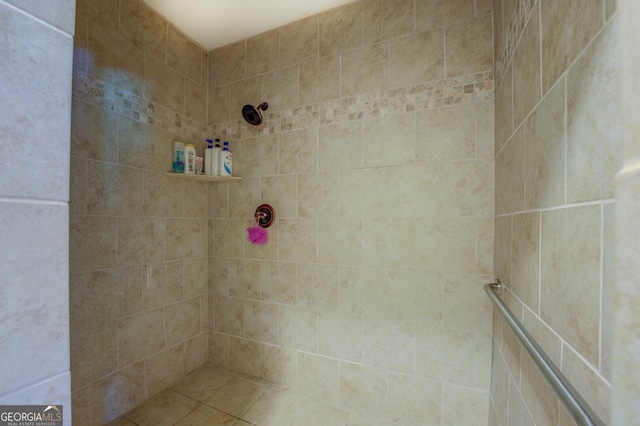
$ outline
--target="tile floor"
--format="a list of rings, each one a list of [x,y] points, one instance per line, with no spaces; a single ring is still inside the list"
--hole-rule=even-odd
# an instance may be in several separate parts
[[[267,426],[385,426],[389,424],[319,401],[314,396],[297,391],[251,376],[205,365],[171,388],[128,413],[110,423],[109,426]]]

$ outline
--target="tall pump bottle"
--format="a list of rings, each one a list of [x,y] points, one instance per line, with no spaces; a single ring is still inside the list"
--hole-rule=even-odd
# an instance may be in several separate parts
[[[215,139],[216,142],[212,152],[212,175],[215,176],[219,176],[220,174],[220,156],[221,150],[220,143],[220,139]]]
[[[212,139],[207,139],[208,145],[205,151],[204,161],[205,173],[206,176],[212,176],[213,174],[213,145],[212,147],[213,142]]]
[[[220,176],[232,176],[232,153],[228,149],[229,141],[224,141],[224,147],[220,154]]]

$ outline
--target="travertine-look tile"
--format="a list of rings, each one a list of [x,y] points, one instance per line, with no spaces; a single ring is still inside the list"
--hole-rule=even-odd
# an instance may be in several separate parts
[[[525,29],[520,39],[514,54],[513,61],[514,124],[517,128],[538,102],[541,97],[541,86],[540,45],[539,14],[538,9],[540,2],[533,11]]]
[[[413,2],[409,0],[399,0],[393,3],[386,2],[383,0],[364,0],[363,6],[364,12],[364,43],[366,45],[397,37],[410,33],[413,29],[414,11]]]
[[[129,40],[138,48],[159,60],[164,61],[166,57],[167,31],[168,24],[160,15],[156,13],[143,2],[129,2],[121,3],[120,8],[120,29]]]
[[[454,24],[446,28],[446,76],[450,77],[486,71],[492,69],[493,59],[492,42],[491,44],[492,32],[492,22],[491,15],[460,23]]]
[[[240,297],[246,299],[260,300],[260,273],[261,263],[257,261],[249,259],[229,259],[229,295],[233,297]]]
[[[317,262],[317,247],[318,243],[317,220],[312,218],[299,218],[297,219],[281,219],[279,231],[278,235],[279,239],[279,259],[283,261],[306,262]]]
[[[252,376],[259,377],[262,367],[262,351],[263,345],[255,341],[237,338],[232,336],[229,340],[229,367],[233,370],[248,374]]]
[[[206,87],[193,82],[189,79],[185,79],[184,113],[187,117],[202,123],[207,123],[207,91]]]
[[[443,325],[448,328],[452,328],[471,331],[477,333],[489,334],[491,331],[491,320],[492,308],[491,301],[485,296],[482,286],[487,281],[476,275],[450,275],[445,277],[444,281],[443,312]]]
[[[166,219],[165,248],[165,260],[171,260],[197,257],[201,257],[207,254],[207,235],[208,229],[204,219]]]
[[[500,424],[507,424],[508,401],[509,379],[509,371],[501,352],[494,339],[492,347],[491,380],[490,391],[492,398],[491,406],[495,406],[497,419],[500,420]]]
[[[512,246],[512,216],[500,216],[495,218],[495,234],[494,238],[495,242],[494,263],[494,275],[510,288],[511,284]]]
[[[110,215],[133,216],[142,214],[142,191],[142,171],[135,169],[102,162],[88,161],[87,174],[87,213],[93,215]]]
[[[164,309],[156,309],[117,320],[118,350],[118,366],[121,368],[140,360],[164,348],[165,346],[165,334],[164,313]]]
[[[183,271],[183,265],[181,261],[175,261],[173,262],[157,263],[144,266],[145,270],[145,283],[143,287],[143,299],[145,308],[152,308],[165,305],[181,299],[182,295]]]
[[[601,244],[601,205],[589,205],[542,212],[541,243],[541,296],[540,305],[541,317],[588,360],[597,366],[599,355],[599,311]]]
[[[363,337],[362,341],[363,351],[363,362],[364,364],[409,374],[413,372],[414,362],[414,346],[415,325],[397,321],[392,321],[385,319],[370,319],[365,316],[363,323]]]
[[[330,311],[325,312],[321,311],[318,314],[318,354],[325,355],[334,358],[359,362],[362,357],[362,316]]]
[[[435,1],[421,2],[416,2],[415,8],[416,18],[416,29],[418,30],[434,28],[444,26],[452,23],[469,20],[474,17],[474,0],[437,0]]]
[[[317,141],[318,137],[316,128],[295,130],[288,132],[284,132],[279,135],[278,150],[278,172],[281,174],[288,174],[310,172],[315,172],[317,169],[318,146]]]
[[[457,216],[493,217],[494,211],[494,161],[488,159],[478,160],[464,161],[447,163],[445,168],[444,185],[444,191],[451,198],[443,203],[447,213]]]
[[[181,73],[198,85],[204,84],[207,80],[203,78],[203,68],[206,68],[207,62],[207,53],[199,46],[172,25],[168,25],[167,48],[167,64]]]
[[[464,104],[449,107],[423,110],[417,113],[416,125],[418,137],[417,158],[421,160],[440,161],[445,160],[463,160],[476,158],[476,146],[474,108],[474,104]]]
[[[416,150],[416,115],[412,111],[407,113],[394,115],[387,115],[366,120],[364,122],[363,138],[367,141],[367,148],[363,150],[363,159],[365,167],[372,167],[398,165],[403,165],[412,162],[415,156]],[[397,149],[394,155],[389,155],[390,144],[393,140]]]
[[[252,340],[265,343],[276,344],[278,340],[278,305],[271,303],[266,303],[258,301],[252,301],[248,300],[244,302],[245,320],[245,337]]]
[[[349,168],[355,168],[362,165],[363,152],[362,149],[362,121],[342,122],[325,126],[320,126],[318,132],[318,167],[319,171],[336,170],[341,170]]]
[[[171,169],[172,161],[173,141],[180,139],[157,127],[138,121],[120,117],[118,129],[118,163],[122,165],[143,169],[152,170],[165,173]],[[182,140],[187,143],[190,141]]]
[[[285,67],[299,63],[315,59],[318,57],[318,18],[316,14],[312,16],[298,20],[285,26],[280,29],[280,67]]]
[[[525,198],[525,208],[530,209],[556,206],[562,204],[565,199],[565,122],[564,117],[565,111],[564,80],[556,85],[545,97],[525,123],[525,155],[526,159],[525,182],[526,191]]]
[[[540,212],[517,214],[513,216],[513,232],[511,282],[511,288],[515,295],[519,298],[531,309],[535,312],[539,312],[539,292],[540,288],[539,279],[539,271],[540,261],[539,257],[540,249]]]
[[[440,420],[440,411],[442,400],[442,384],[441,382],[405,375],[394,373],[390,373],[388,379],[388,383],[389,405],[388,403],[389,414],[394,421],[406,421],[425,422],[429,424],[437,424]]]
[[[317,352],[318,331],[317,322],[317,311],[306,308],[281,305],[278,308],[278,344],[285,347],[295,349],[301,351]]]
[[[300,89],[301,73],[298,64],[285,68],[280,68],[263,77],[263,85],[264,99],[269,99],[269,110],[286,110],[298,106],[302,98],[300,94]],[[227,121],[224,117],[220,117],[214,116],[216,121]],[[246,176],[250,170],[248,167],[243,175]],[[317,83],[317,80],[313,80],[312,83]],[[305,94],[305,98],[310,95],[309,94]],[[339,90],[339,81],[337,85]]]
[[[175,425],[178,426],[225,426],[240,425],[241,423],[234,417],[205,405],[201,405],[191,412]],[[249,423],[242,423],[248,425],[248,424]]]
[[[145,360],[145,379],[147,391],[149,395],[155,395],[173,385],[186,376],[186,358],[183,344],[179,344],[160,352]]]
[[[296,286],[298,265],[294,263],[284,262],[260,262],[260,300],[275,303],[296,305]]]
[[[609,419],[610,411],[611,388],[609,384],[602,379],[593,369],[593,367],[584,362],[582,358],[578,357],[574,350],[565,346],[563,349],[562,371],[583,397],[601,419]]]
[[[388,48],[386,43],[379,43],[346,52],[342,54],[342,79],[341,84],[342,96],[349,96],[376,91],[387,88],[388,80]]]
[[[116,221],[114,217],[102,216],[84,216],[74,215],[70,217],[69,258],[70,272],[77,272],[111,268],[116,267]]]
[[[87,324],[98,324],[133,314],[142,310],[142,288],[144,277],[142,265],[130,267],[93,271],[82,275],[86,288]]]
[[[533,362],[529,356],[523,356],[522,361],[522,372],[521,393],[525,401],[533,419],[538,424],[558,424],[558,405],[560,404],[557,395],[540,371],[537,365]]]
[[[383,215],[386,210],[387,197],[388,191],[388,168],[370,168],[366,169],[348,170],[340,172],[340,187],[341,215],[346,217],[361,218],[379,217]]]
[[[173,387],[172,389],[189,397],[198,401],[203,402],[209,398],[219,389],[232,379],[233,374],[226,372],[222,370],[207,366],[202,366],[186,378]]]
[[[446,383],[443,386],[443,394],[442,424],[448,426],[471,426],[477,424],[479,418],[485,420],[488,416],[489,398],[488,392],[463,387]]]
[[[620,87],[617,76],[619,65],[616,34],[616,23],[614,20],[570,69],[567,78],[567,202],[576,202],[610,198],[614,196],[614,177],[622,165],[622,153],[621,149],[622,127],[619,94]]]
[[[71,353],[70,364],[72,375],[72,383],[74,387],[82,387],[103,376],[116,370],[117,366],[117,339],[116,326],[115,322],[109,322],[79,330],[75,330],[70,336]]]
[[[196,335],[201,332],[201,307],[200,298],[196,297],[168,305],[165,309],[164,325],[165,331],[166,345],[169,346],[182,342]]]
[[[279,57],[278,53],[279,45],[280,31],[274,30],[266,32],[254,37],[247,39],[246,44],[246,77],[251,77],[269,72],[278,68],[279,64]],[[219,64],[214,63],[213,66],[219,66]]]
[[[507,421],[507,424],[520,424],[524,426],[534,426],[535,424],[524,400],[518,389],[517,385],[512,378],[509,382],[508,402],[509,406]]]
[[[143,194],[143,211],[145,216],[166,217],[182,217],[184,206],[183,199],[184,195],[184,182],[181,178],[164,173],[144,172],[143,177],[144,181]]]
[[[362,221],[357,218],[322,218],[318,220],[319,233],[318,240],[318,261],[322,263],[336,264],[361,265],[362,239]]]
[[[340,96],[340,55],[333,55],[317,59],[310,60],[300,64],[300,99],[303,103],[308,104],[321,102],[339,98]]]
[[[91,425],[101,425],[113,420],[121,414],[130,410],[142,403],[145,399],[145,375],[144,362],[139,362],[132,365],[105,376],[92,383],[90,391],[91,397]],[[109,404],[102,403],[107,399],[109,400]]]
[[[378,413],[385,402],[388,386],[388,377],[384,370],[346,362],[341,362],[340,369],[340,394],[342,402],[351,408]]]
[[[209,57],[209,76],[210,86],[218,86],[245,78],[246,59],[245,52],[245,47],[246,41],[241,41],[217,49],[210,52]]]
[[[318,15],[319,35],[319,54],[321,57],[340,52],[357,48],[362,46],[362,28],[363,24],[362,9],[362,2],[358,1],[325,12]]]
[[[260,377],[271,382],[290,387],[295,387],[297,382],[297,351],[292,349],[269,345],[265,345],[263,349],[262,360],[262,368]],[[261,410],[254,404],[251,411]],[[244,419],[248,419],[246,415]]]
[[[594,37],[604,24],[602,0],[590,0],[584,1],[570,0],[559,2],[541,2],[542,55],[542,79],[543,93],[546,93],[578,55]],[[566,25],[566,22],[572,22],[572,25]],[[577,27],[581,31],[575,31]]]
[[[389,41],[389,60],[390,68],[389,73],[390,87],[400,87],[427,81],[436,80],[444,78],[444,28],[416,33]]]
[[[230,117],[230,85],[213,86],[209,85],[208,96],[208,122],[228,121]],[[272,97],[268,98],[272,100]]]
[[[446,209],[444,205],[448,195],[444,187],[445,165],[441,162],[427,162],[420,165],[406,165],[390,168],[388,173],[389,187],[388,204],[387,208],[390,216],[410,218],[426,215],[442,214]]]
[[[77,157],[93,159],[113,163],[117,162],[117,128],[118,116],[114,113],[103,109],[97,106],[74,99],[72,103],[71,152],[72,155]]]
[[[337,400],[339,389],[339,361],[335,359],[319,356],[307,353],[298,353],[298,365],[297,376],[298,380],[297,387],[303,391],[318,395],[325,400]]]
[[[307,173],[298,175],[297,200],[297,217],[335,217],[339,215],[339,175],[328,172],[322,173]]]
[[[497,124],[495,131],[495,153],[497,154],[512,135],[514,130],[513,123],[513,87],[512,68],[509,67],[502,82],[498,88],[495,97],[495,102],[496,106],[495,113],[495,119]]]
[[[144,97],[167,107],[174,111],[183,112],[185,101],[185,80],[184,76],[173,69],[149,56],[145,56],[145,86]]]

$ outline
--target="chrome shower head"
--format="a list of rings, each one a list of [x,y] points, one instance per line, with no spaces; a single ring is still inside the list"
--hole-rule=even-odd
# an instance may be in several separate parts
[[[257,125],[261,124],[262,120],[262,115],[260,111],[267,111],[268,105],[265,101],[259,105],[255,107],[251,105],[247,105],[243,106],[242,110],[242,114],[244,118],[248,123],[253,125]]]

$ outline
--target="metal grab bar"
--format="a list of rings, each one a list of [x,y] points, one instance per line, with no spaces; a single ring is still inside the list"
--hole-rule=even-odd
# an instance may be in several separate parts
[[[545,377],[579,425],[605,426],[605,424],[591,408],[543,350],[494,291],[501,288],[501,284],[498,279],[498,283],[484,284],[484,289],[487,294],[513,331]]]

